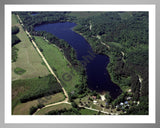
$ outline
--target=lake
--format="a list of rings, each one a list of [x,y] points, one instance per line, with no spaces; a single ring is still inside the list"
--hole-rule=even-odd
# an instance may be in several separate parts
[[[87,79],[88,87],[92,90],[94,90],[101,93],[104,92],[109,91],[112,98],[115,98],[120,95],[122,91],[121,91],[120,87],[111,81],[110,77],[106,68],[109,62],[109,57],[108,57],[104,55],[98,55],[93,52],[91,47],[89,44],[83,37],[72,30],[76,25],[75,23],[66,22],[64,23],[55,23],[45,24],[38,26],[35,27],[35,30],[38,31],[46,31],[53,34],[54,35],[59,38],[64,40],[70,44],[75,50],[77,55],[77,59],[84,65],[86,66],[86,68],[88,80]]]

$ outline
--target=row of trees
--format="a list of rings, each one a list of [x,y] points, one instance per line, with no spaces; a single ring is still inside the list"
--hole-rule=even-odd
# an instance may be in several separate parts
[[[19,28],[17,26],[13,26],[12,29],[12,34],[17,34],[19,32]]]
[[[19,28],[17,26],[13,26],[15,27],[12,27],[12,47],[20,42],[20,39],[15,35],[19,32]]]
[[[20,42],[20,40],[17,36],[16,34],[19,33],[19,28],[17,26],[13,26],[12,29],[12,62],[16,62],[16,61],[18,57],[17,51],[18,53],[18,48],[17,48],[14,46]]]
[[[37,110],[38,109],[40,109],[45,106],[43,104],[39,104],[36,106],[32,106],[30,109],[30,115],[34,114]]]
[[[59,110],[53,110],[45,114],[48,115],[81,115],[81,114],[77,108],[72,108],[68,110],[66,108]]]

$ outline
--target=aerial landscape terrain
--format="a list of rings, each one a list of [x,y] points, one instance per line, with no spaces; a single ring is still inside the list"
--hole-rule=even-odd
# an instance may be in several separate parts
[[[70,11],[62,12],[49,11],[47,12],[39,11],[35,12],[31,11],[24,11],[20,12],[16,11],[12,13],[12,47],[12,69],[12,115],[149,115],[149,83],[148,66],[149,59],[148,55],[149,51],[149,43],[148,39],[149,35],[149,28],[148,12],[134,12],[117,11],[111,12],[91,12],[87,11],[77,12]]]

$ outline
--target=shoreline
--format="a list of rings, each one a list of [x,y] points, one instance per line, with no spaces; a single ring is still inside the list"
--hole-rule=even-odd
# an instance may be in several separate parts
[[[90,46],[95,54],[100,55],[104,55],[108,57],[109,59],[109,63],[107,64],[106,69],[110,77],[111,81],[115,84],[117,85],[115,86],[118,86],[121,90],[121,91],[120,95],[115,98],[116,100],[124,91],[119,84],[120,83],[115,82],[111,76],[112,76],[112,72],[109,72],[108,68],[108,64],[109,65],[111,61],[110,60],[113,58],[111,56],[101,53],[96,53],[96,52],[93,48],[91,44],[90,45],[89,40],[88,42],[86,37],[83,33],[77,32],[79,31],[74,30],[74,28],[71,30],[78,34],[82,36],[87,42]],[[99,94],[102,95],[107,93],[107,91],[99,92],[95,91]]]

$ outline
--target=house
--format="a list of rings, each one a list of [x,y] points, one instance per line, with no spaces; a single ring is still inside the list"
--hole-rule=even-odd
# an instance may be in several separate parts
[[[119,108],[119,105],[116,105],[116,108]]]
[[[134,104],[136,104],[136,101],[133,101]]]
[[[122,102],[121,101],[120,106],[123,106],[125,104]]]
[[[97,101],[94,100],[93,103],[96,104],[97,104]]]
[[[133,90],[129,89],[128,92],[131,92]]]
[[[97,97],[96,96],[92,96],[93,99],[95,100]]]
[[[105,95],[100,95],[102,101],[105,101]]]
[[[131,97],[127,97],[127,100],[131,100]]]
[[[126,106],[128,103],[128,101],[127,101],[124,102]]]

